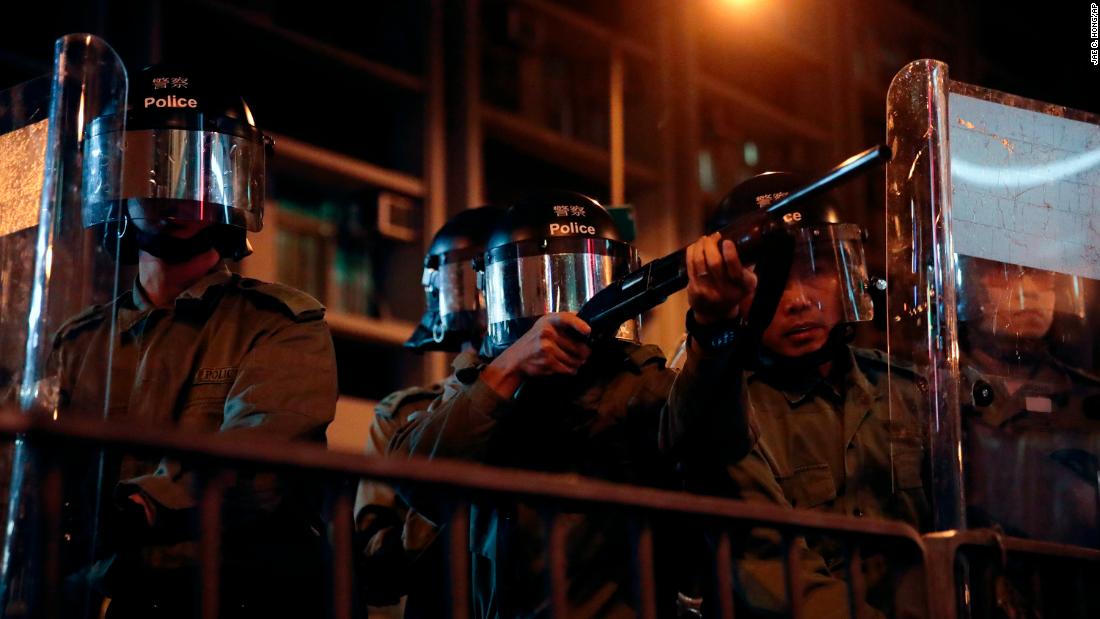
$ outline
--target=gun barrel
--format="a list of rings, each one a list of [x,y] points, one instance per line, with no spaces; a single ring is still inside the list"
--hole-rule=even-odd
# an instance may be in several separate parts
[[[891,152],[888,146],[879,144],[848,158],[820,177],[801,188],[787,195],[767,208],[765,212],[771,215],[780,215],[792,205],[832,189],[837,185],[873,167],[886,163],[891,157]]]

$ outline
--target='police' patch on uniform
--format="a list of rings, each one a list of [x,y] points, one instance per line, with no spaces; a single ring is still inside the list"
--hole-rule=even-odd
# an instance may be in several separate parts
[[[237,375],[238,367],[227,367],[225,368],[200,368],[196,374],[194,384],[230,383],[234,381]]]

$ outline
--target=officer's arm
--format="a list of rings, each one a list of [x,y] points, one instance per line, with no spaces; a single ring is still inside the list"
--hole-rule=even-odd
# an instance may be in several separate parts
[[[325,430],[334,417],[338,393],[335,357],[331,336],[324,321],[316,320],[302,323],[289,323],[277,329],[253,347],[242,362],[226,403],[221,433],[238,439],[283,440],[305,440],[323,443]]]
[[[407,424],[396,432],[389,446],[389,454],[430,458],[452,458],[482,461],[486,458],[492,433],[499,421],[514,411],[514,403],[496,392],[483,380],[473,367],[467,373],[460,371],[459,376],[453,375],[444,383],[444,392],[421,413],[410,418]]]
[[[751,443],[747,417],[741,396],[741,372],[734,360],[743,358],[732,353],[738,343],[734,338],[742,316],[747,316],[756,286],[756,277],[750,270],[743,268],[733,243],[727,240],[720,243],[718,235],[703,236],[686,249],[685,263],[688,277],[687,293],[691,308],[687,315],[687,350],[683,368],[672,389],[662,422],[662,448],[674,458],[682,455],[703,456],[720,464],[737,461],[747,453]]]
[[[541,316],[527,331],[488,364],[477,365],[456,359],[456,373],[446,382],[444,395],[429,407],[425,414],[413,420],[396,436],[391,446],[391,452],[432,458],[439,457],[457,458],[485,461],[493,432],[497,425],[515,412],[514,395],[526,381],[549,376],[575,374],[589,356],[590,348],[584,340],[590,332],[589,326],[572,312],[556,312]]]
[[[367,604],[373,606],[387,606],[399,603],[401,597],[407,594],[409,587],[409,568],[416,555],[424,547],[415,547],[422,539],[405,540],[403,536],[407,521],[411,519],[418,532],[435,532],[434,526],[412,513],[390,485],[372,480],[360,480],[354,509],[356,530],[354,543],[357,581],[360,594]],[[371,424],[365,453],[372,456],[384,455],[394,434],[410,417],[419,414],[437,393],[426,389],[394,393],[379,404]],[[394,403],[386,402],[393,397]]]
[[[734,359],[733,347],[707,348],[689,336],[682,368],[674,382],[662,415],[660,440],[662,450],[673,457],[689,456],[704,456],[719,465],[737,462],[748,453],[753,441],[748,414],[742,391],[742,371]]]
[[[224,406],[220,438],[243,444],[265,441],[303,440],[323,444],[325,430],[334,416],[337,393],[335,358],[330,334],[325,323],[318,319],[280,322],[264,335],[244,356]],[[153,528],[170,536],[187,521],[178,511],[194,508],[198,502],[193,490],[191,465],[165,458],[155,473],[121,481],[117,489],[120,499],[138,493],[153,507]],[[289,492],[274,474],[257,474],[252,476],[240,475],[226,493],[226,527],[275,511]]]
[[[370,533],[392,525],[399,524],[403,519],[404,506],[400,505],[391,486],[371,480],[361,480],[358,486],[354,508],[356,531]],[[387,417],[379,413],[377,408],[369,429],[365,454],[369,456],[384,456],[394,434],[405,421],[409,413],[415,414],[416,409],[425,407],[427,403],[422,401],[400,407],[410,409],[406,411],[396,410],[394,415]]]
[[[421,413],[412,417],[406,425],[397,431],[390,443],[388,453],[399,457],[450,458],[483,461],[487,459],[491,437],[500,420],[513,412],[513,404],[498,394],[478,377],[474,379],[475,369],[469,367],[470,373],[458,372],[466,382],[453,375],[444,382],[444,392]],[[446,503],[441,501],[437,493],[421,490],[414,485],[399,484],[396,489],[400,497],[414,510],[436,524],[445,521]]]

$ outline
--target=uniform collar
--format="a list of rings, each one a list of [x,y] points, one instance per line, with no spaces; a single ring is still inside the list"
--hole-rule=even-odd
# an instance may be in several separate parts
[[[791,406],[797,406],[821,392],[840,404],[853,397],[859,401],[872,401],[875,389],[856,361],[854,354],[850,346],[844,346],[843,351],[834,362],[830,375],[823,377],[815,372],[796,375],[778,369],[774,371],[749,371],[748,381],[762,381],[780,392]]]
[[[224,285],[234,278],[234,274],[227,267],[224,262],[221,262],[194,284],[179,294],[173,302],[177,308],[186,303],[198,301],[202,301],[206,296],[209,290],[213,288],[218,288]]]
[[[141,285],[139,280],[135,278],[134,285],[130,293],[122,296],[119,300],[120,306],[118,312],[119,329],[124,332],[130,331],[156,309]],[[220,262],[210,271],[176,297],[173,303],[177,310],[200,303],[211,289],[221,287],[231,280],[234,276],[224,262]]]

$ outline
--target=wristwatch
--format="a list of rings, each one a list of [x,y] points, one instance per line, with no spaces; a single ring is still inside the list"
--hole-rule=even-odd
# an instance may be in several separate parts
[[[693,312],[690,308],[686,313],[685,323],[688,336],[695,341],[706,350],[720,350],[730,346],[737,340],[737,332],[740,326],[740,321],[736,319],[727,319],[708,325],[701,325],[694,318]]]

